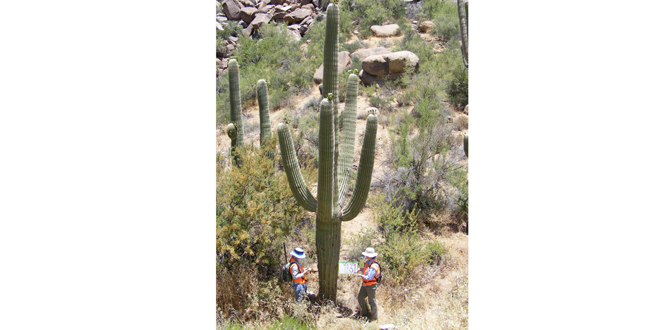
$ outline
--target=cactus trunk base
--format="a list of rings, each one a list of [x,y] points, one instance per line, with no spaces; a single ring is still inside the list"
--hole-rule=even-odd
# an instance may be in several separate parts
[[[324,222],[317,219],[316,224],[316,241],[319,276],[319,290],[318,297],[324,300],[336,301],[338,273],[339,269],[339,255],[340,249],[341,221],[328,221]]]

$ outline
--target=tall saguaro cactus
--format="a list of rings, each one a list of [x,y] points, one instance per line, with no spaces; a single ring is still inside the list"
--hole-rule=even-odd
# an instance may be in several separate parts
[[[351,74],[348,81],[347,103],[343,116],[343,133],[339,134],[337,94],[328,93],[328,98],[322,100],[320,105],[318,195],[317,201],[308,189],[301,173],[289,129],[284,123],[280,123],[277,128],[283,162],[290,187],[295,198],[302,207],[309,211],[316,212],[316,245],[319,275],[319,297],[336,301],[339,260],[341,225],[342,221],[350,221],[356,217],[365,204],[369,191],[374,163],[377,127],[377,117],[374,113],[368,116],[355,187],[349,201],[345,204],[344,197],[348,191],[353,158],[356,118],[356,99],[358,78],[355,74]],[[337,64],[338,34],[338,5],[330,4],[327,8],[327,21],[325,43],[323,82],[324,90],[338,90]]]
[[[239,167],[240,161],[238,154],[237,156],[236,150],[243,145],[244,137],[244,124],[241,111],[241,100],[239,82],[239,67],[236,59],[231,59],[229,62],[229,78],[230,100],[230,119],[233,123],[228,125],[227,130],[227,134],[231,140],[231,153],[235,162]]]
[[[462,51],[462,55],[466,68],[468,68],[468,1],[464,5],[464,0],[457,0],[458,11],[459,23],[462,45],[461,49]]]

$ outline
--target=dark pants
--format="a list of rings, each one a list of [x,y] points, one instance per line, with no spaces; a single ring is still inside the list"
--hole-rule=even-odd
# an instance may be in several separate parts
[[[301,302],[303,298],[307,297],[307,288],[306,284],[301,284],[294,282],[292,282],[292,287],[294,291],[296,302]]]
[[[378,317],[378,310],[376,298],[376,288],[378,284],[376,284],[369,286],[361,286],[361,288],[358,295],[358,299],[359,305],[361,309],[361,316],[368,316],[366,297],[369,303],[371,312],[370,320],[376,320]]]

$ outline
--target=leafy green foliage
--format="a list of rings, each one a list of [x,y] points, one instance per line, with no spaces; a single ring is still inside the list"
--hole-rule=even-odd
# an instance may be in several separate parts
[[[450,81],[447,91],[448,97],[449,95],[449,100],[452,105],[463,109],[468,103],[468,70],[464,67],[455,70],[454,75],[454,79]]]
[[[274,159],[263,156],[269,149],[258,150],[249,145],[239,152],[243,165],[238,168],[234,166],[226,171],[222,165],[217,167],[217,188],[218,192],[217,205],[217,256],[219,264],[226,267],[239,263],[275,268],[280,262],[281,249],[280,245],[292,232],[304,215],[304,212],[293,199],[285,176],[277,174],[274,165]],[[267,145],[272,146],[276,144],[275,137]]]
[[[347,0],[340,3],[341,13],[346,12],[350,13],[351,21],[358,21],[358,27],[360,38],[365,38],[371,35],[370,27],[373,25],[380,25],[389,21],[399,21],[405,18],[405,2],[398,0]]]
[[[418,231],[418,223],[417,219],[419,212],[415,209],[409,210],[405,210],[396,206],[397,203],[387,203],[384,194],[379,194],[373,197],[371,204],[376,205],[375,210],[377,221],[382,228],[385,242],[377,245],[388,272],[388,278],[396,285],[402,282],[410,275],[413,270],[422,265],[430,264],[434,261],[438,260],[447,250],[441,243],[434,241],[423,242]]]

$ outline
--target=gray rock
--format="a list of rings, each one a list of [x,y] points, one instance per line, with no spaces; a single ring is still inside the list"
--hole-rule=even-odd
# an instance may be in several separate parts
[[[218,15],[216,18],[217,22],[227,22],[228,20],[228,18],[224,15]]]
[[[237,20],[241,19],[240,12],[240,10],[242,7],[238,1],[234,0],[225,0],[223,3],[223,11],[228,18],[229,19],[233,20]]]
[[[387,25],[376,25],[369,27],[375,37],[390,37],[395,36],[399,34],[399,26],[396,24],[391,24]]]
[[[232,36],[231,35],[228,39],[228,41],[232,42],[233,43],[237,43],[239,40],[239,38]]]
[[[385,55],[389,63],[389,73],[404,73],[408,69],[412,69],[416,71],[418,69],[419,61],[419,57],[411,51],[401,51]]]
[[[389,63],[385,55],[372,55],[365,58],[362,62],[362,69],[366,72],[372,75],[379,76],[385,75],[389,74]]]
[[[285,21],[290,23],[295,22],[300,22],[311,15],[312,11],[308,9],[300,8],[290,13],[284,17]]]
[[[338,54],[338,73],[342,73],[344,70],[352,65],[352,61],[348,51],[343,51]],[[314,74],[314,82],[317,84],[322,83],[323,79],[324,64],[318,68]]]
[[[267,14],[259,13],[260,14],[256,14],[256,16],[249,26],[252,26],[256,31],[265,23],[269,23],[271,20],[271,16]]]
[[[420,31],[425,33],[433,29],[435,25],[434,24],[432,21],[425,21],[420,23],[419,28]]]
[[[292,40],[297,42],[301,40],[301,35],[299,31],[300,30],[295,30],[289,29],[287,33],[288,35]]]
[[[377,47],[358,50],[351,54],[351,58],[356,58],[362,61],[369,56],[373,55],[377,55],[388,54],[392,52],[384,47],[379,47],[381,46]]]
[[[255,7],[256,5],[256,3],[254,1],[250,0],[239,0],[242,5],[246,7]]]
[[[251,23],[253,20],[257,11],[259,11],[254,7],[245,7],[240,10],[240,14],[243,21],[247,23]]]
[[[219,31],[223,31],[224,29],[221,23],[220,22],[216,22],[216,30]]]

